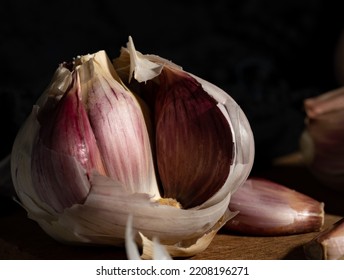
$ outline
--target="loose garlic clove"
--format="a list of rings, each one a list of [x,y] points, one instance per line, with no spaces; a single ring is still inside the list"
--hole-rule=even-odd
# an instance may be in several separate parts
[[[233,195],[229,205],[231,211],[239,211],[239,214],[225,224],[226,229],[233,231],[251,235],[268,236],[288,235],[293,234],[319,231],[323,225],[324,221],[324,204],[294,190],[267,180],[254,178],[247,180],[242,187],[237,190]]]
[[[344,259],[344,217],[334,224],[320,233],[312,240],[304,245],[304,251],[307,259],[330,260]]]

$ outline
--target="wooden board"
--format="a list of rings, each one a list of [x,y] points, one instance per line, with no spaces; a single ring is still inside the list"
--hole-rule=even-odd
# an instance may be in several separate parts
[[[277,237],[261,237],[241,236],[222,233],[218,234],[210,245],[207,250],[198,255],[193,257],[192,259],[220,259],[243,260],[266,260],[287,259],[298,260],[305,259],[303,248],[303,245],[314,237],[318,233],[311,233],[294,235]],[[338,216],[330,215],[326,215],[324,227],[329,225],[341,218]]]

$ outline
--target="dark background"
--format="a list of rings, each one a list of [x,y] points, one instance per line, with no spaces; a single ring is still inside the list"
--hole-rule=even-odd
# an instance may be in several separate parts
[[[144,53],[153,53],[173,61],[189,71],[221,87],[233,97],[248,116],[254,133],[257,151],[255,165],[267,164],[274,158],[295,151],[298,147],[298,140],[304,125],[304,113],[302,103],[305,98],[316,95],[339,86],[335,78],[333,64],[335,47],[343,25],[343,10],[339,1],[303,0],[273,0],[154,1],[126,1],[86,0],[78,2],[69,0],[49,1],[34,1],[2,0],[0,6],[0,52],[1,56],[0,75],[0,116],[1,134],[0,159],[9,153],[15,136],[21,124],[29,113],[33,104],[48,84],[59,63],[70,60],[75,56],[95,52],[104,48],[111,58],[118,56],[121,46],[125,46],[130,34],[133,38],[137,49]]]

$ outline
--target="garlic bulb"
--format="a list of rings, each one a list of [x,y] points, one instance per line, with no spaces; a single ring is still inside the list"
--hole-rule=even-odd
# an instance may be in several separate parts
[[[63,63],[58,67],[50,85],[33,107],[32,112],[17,135],[13,148],[11,162],[13,182],[17,193],[30,218],[36,221],[52,237],[62,242],[124,245],[127,216],[132,215],[133,229],[146,238],[142,242],[143,252],[153,238],[158,238],[172,256],[190,256],[204,250],[224,223],[235,214],[228,212],[228,204],[232,193],[243,184],[251,170],[254,156],[254,146],[252,133],[248,121],[240,108],[228,94],[210,83],[184,71],[179,67],[157,56],[143,55],[136,51],[131,38],[127,49],[123,49],[124,59],[120,58],[121,69],[113,66],[104,51],[79,57],[71,64]],[[150,88],[134,93],[127,87],[117,73],[135,78],[138,87],[151,82],[158,86],[168,88],[168,93],[160,92]],[[143,91],[152,96],[142,96]],[[152,100],[156,104],[150,108]],[[153,257],[148,253],[145,258]]]
[[[238,210],[239,214],[227,222],[224,228],[233,231],[251,235],[264,236],[277,236],[319,231],[322,227],[324,223],[324,203],[318,201],[306,195],[266,179],[256,178],[249,178],[238,190],[232,197],[229,205],[229,209],[234,212]]]
[[[343,103],[344,97],[344,87],[336,90],[326,93],[316,98],[305,100],[305,107],[307,115],[306,128],[303,133],[300,140],[300,147],[306,163],[314,176],[326,186],[338,190],[344,191],[343,182],[344,184],[344,149],[343,151],[344,135],[343,125],[344,119],[344,107]]]

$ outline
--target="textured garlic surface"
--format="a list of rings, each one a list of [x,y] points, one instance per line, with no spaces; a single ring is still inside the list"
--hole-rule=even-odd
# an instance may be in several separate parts
[[[318,201],[306,195],[278,183],[260,178],[250,178],[244,183],[232,197],[229,206],[229,210],[240,212],[235,217],[227,222],[225,226],[228,230],[248,235],[265,236],[278,236],[311,232],[321,230],[324,223],[324,203]]]
[[[62,242],[124,245],[126,222],[131,215],[133,231],[138,233],[135,238],[142,245],[145,258],[151,258],[149,245],[153,238],[158,238],[172,256],[189,256],[205,250],[216,233],[234,214],[227,210],[231,195],[244,183],[252,167],[254,156],[254,145],[252,132],[244,113],[229,95],[214,85],[186,71],[169,61],[155,55],[143,55],[135,49],[133,42],[130,37],[126,48],[122,48],[121,55],[112,62],[103,51],[79,57],[72,62],[60,64],[51,83],[33,107],[32,112],[18,133],[13,147],[11,159],[12,178],[19,198],[29,217],[34,220],[52,237]]]

